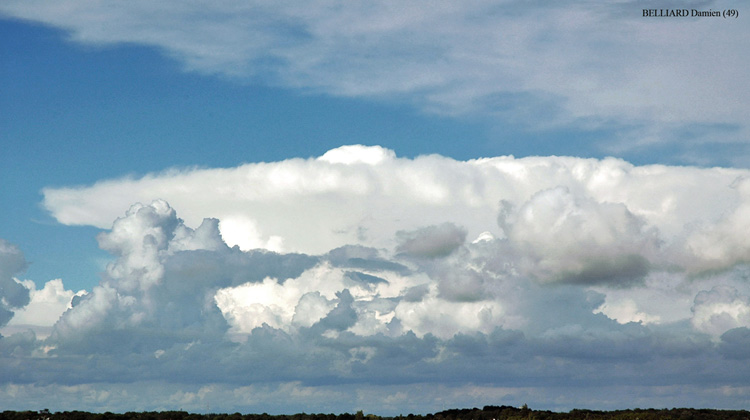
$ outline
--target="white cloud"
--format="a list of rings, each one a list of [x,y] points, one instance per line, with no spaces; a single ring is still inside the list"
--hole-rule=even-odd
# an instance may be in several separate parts
[[[616,320],[620,323],[636,322],[645,324],[656,323],[660,321],[660,317],[657,315],[650,315],[642,311],[640,311],[635,301],[631,299],[623,299],[613,303],[605,303],[597,309],[597,311],[605,314],[609,317]]]
[[[331,150],[327,152],[318,159],[320,160],[335,164],[335,163],[350,164],[363,163],[371,165],[375,165],[385,161],[390,160],[396,157],[395,153],[391,150],[386,149],[377,146],[373,147],[368,147],[360,145],[347,145]]]
[[[264,325],[294,333],[301,327],[309,328],[319,323],[325,332],[331,324],[329,317],[335,316],[334,310],[342,304],[350,305],[356,318],[354,323],[342,328],[361,336],[368,336],[376,334],[400,335],[410,330],[421,337],[428,333],[447,339],[460,332],[482,331],[490,332],[493,328],[502,324],[502,310],[497,302],[481,301],[470,304],[463,302],[451,302],[436,296],[437,288],[427,286],[434,281],[420,272],[410,277],[387,271],[351,271],[345,268],[334,268],[328,263],[323,263],[304,272],[300,277],[282,282],[268,278],[261,283],[250,283],[218,291],[215,298],[218,306],[237,334],[250,334],[254,328]],[[404,294],[419,286],[426,286],[429,294],[417,300],[402,300]]]
[[[737,203],[728,209],[725,214],[722,214],[713,220],[704,221],[698,229],[691,233],[687,240],[687,246],[698,259],[700,268],[706,270],[719,269],[738,262],[746,262],[750,256],[750,245],[744,232],[750,231],[750,179],[743,175],[737,178],[730,186],[738,191]]]
[[[255,222],[255,221],[244,215],[233,216],[229,216],[222,219],[220,223],[220,227],[222,238],[229,246],[237,246],[244,251],[261,248],[279,252],[283,251],[283,238],[270,234],[266,240]]]
[[[695,295],[707,284],[713,283],[715,279],[710,279],[686,281],[684,274],[676,272],[654,272],[646,276],[643,283],[640,287],[610,289],[603,287],[594,287],[593,289],[605,295],[605,300],[595,312],[600,312],[620,323],[639,322],[646,324],[668,324],[688,319],[692,316],[691,309]]]
[[[403,252],[419,243],[417,237],[429,238],[427,226],[456,227],[441,234],[445,243],[432,251],[455,249],[467,236],[475,238],[484,232],[509,240],[518,257],[526,260],[525,270],[543,279],[591,283],[606,278],[622,284],[639,280],[652,268],[668,269],[670,265],[694,272],[726,268],[750,260],[750,251],[743,244],[749,193],[743,185],[749,171],[740,169],[681,167],[659,165],[637,166],[612,158],[600,160],[565,157],[493,158],[459,161],[435,155],[405,159],[379,147],[347,146],[327,152],[324,157],[242,165],[236,168],[175,170],[134,179],[104,180],[90,186],[44,189],[44,205],[60,223],[87,224],[105,228],[132,203],[164,199],[179,209],[188,224],[197,225],[206,217],[218,217],[224,240],[245,250],[260,247],[277,251],[319,254],[351,243],[389,250],[400,244]],[[133,253],[128,258],[142,258]]]
[[[702,291],[696,295],[691,323],[698,330],[717,337],[731,329],[739,327],[750,327],[750,297],[739,293],[734,287],[723,285],[717,285],[710,290]]]
[[[294,325],[309,327],[327,315],[335,306],[336,292],[344,289],[342,272],[327,266],[317,266],[296,279],[287,280],[284,284],[279,284],[276,279],[267,278],[261,283],[255,283],[219,290],[215,297],[218,307],[238,332],[249,333],[255,328],[260,327],[265,323],[274,328],[282,328],[288,330]]]
[[[658,231],[645,229],[645,221],[630,212],[624,203],[600,203],[584,197],[577,197],[564,187],[558,187],[538,192],[519,208],[514,216],[507,217],[504,213],[498,223],[505,228],[508,237],[517,247],[525,261],[526,271],[546,281],[559,281],[589,283],[610,282],[620,284],[639,280],[649,272],[649,260],[654,258],[659,251]]]
[[[145,1],[132,1],[113,7],[89,0],[43,1],[14,0],[3,2],[0,11],[9,16],[41,22],[66,30],[75,42],[97,45],[131,43],[152,46],[181,62],[189,70],[345,96],[387,98],[412,103],[426,111],[456,115],[485,114],[538,128],[569,124],[586,129],[613,126],[629,134],[609,147],[613,150],[646,147],[654,143],[673,142],[687,135],[691,142],[711,141],[744,143],[750,84],[745,76],[748,56],[736,52],[748,50],[748,28],[728,19],[663,19],[642,17],[642,4],[635,1],[584,2],[571,1],[533,5],[518,1],[434,2],[429,4],[382,1],[375,4],[318,2],[314,4],[239,2],[189,2],[165,7]],[[739,8],[740,3],[732,0],[719,8]],[[709,2],[694,7],[711,7]]]
[[[30,291],[30,302],[23,308],[15,311],[14,316],[7,326],[6,331],[30,329],[35,332],[38,338],[45,338],[53,326],[64,312],[71,307],[71,302],[74,296],[85,296],[86,291],[73,292],[72,290],[66,290],[61,279],[55,279],[47,282],[42,289],[37,290],[33,281],[27,280],[21,283]]]

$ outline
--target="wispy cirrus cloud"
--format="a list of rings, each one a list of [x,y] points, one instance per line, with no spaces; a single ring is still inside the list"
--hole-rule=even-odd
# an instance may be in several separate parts
[[[689,160],[700,160],[702,153],[689,154],[707,141],[743,147],[748,133],[745,118],[750,108],[747,77],[747,28],[738,21],[710,18],[660,19],[642,17],[642,3],[569,1],[543,5],[512,1],[448,2],[419,3],[386,1],[375,4],[320,2],[314,4],[238,2],[210,3],[194,2],[166,5],[135,1],[114,6],[86,0],[70,0],[62,2],[9,1],[0,6],[0,13],[63,28],[74,42],[90,45],[135,44],[153,46],[182,63],[187,70],[332,95],[384,99],[410,103],[428,112],[458,116],[483,116],[535,129],[573,127],[580,130],[601,129],[611,133],[599,146],[611,154],[633,149],[668,147]],[[737,3],[696,2],[679,7],[714,8],[739,7]]]

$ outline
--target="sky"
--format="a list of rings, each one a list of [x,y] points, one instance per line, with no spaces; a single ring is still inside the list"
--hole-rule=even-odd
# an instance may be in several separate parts
[[[553,2],[490,1],[266,2],[244,1],[130,2],[6,0],[0,4],[0,396],[3,410],[174,411],[247,413],[356,412],[392,415],[489,405],[512,405],[551,410],[685,407],[737,409],[750,408],[750,99],[750,35],[741,1],[563,1]],[[725,17],[644,17],[645,8],[733,12]]]

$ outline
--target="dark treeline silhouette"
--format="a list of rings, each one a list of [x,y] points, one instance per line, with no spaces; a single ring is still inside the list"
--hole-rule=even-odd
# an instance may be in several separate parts
[[[635,409],[608,411],[602,411],[575,409],[567,413],[537,410],[533,410],[524,405],[522,407],[502,406],[486,406],[482,408],[444,410],[433,414],[417,415],[412,414],[387,417],[370,414],[365,415],[362,411],[352,414],[348,413],[338,414],[313,414],[301,413],[290,415],[246,414],[235,413],[231,414],[198,414],[181,411],[106,413],[92,413],[80,411],[52,412],[48,410],[34,411],[3,411],[0,415],[0,420],[692,420],[750,420],[750,412],[743,410],[725,410],[678,408],[668,409]]]

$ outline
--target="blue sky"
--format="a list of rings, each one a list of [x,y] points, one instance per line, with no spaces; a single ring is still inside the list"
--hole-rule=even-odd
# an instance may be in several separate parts
[[[0,101],[1,171],[0,280],[0,354],[4,361],[0,399],[7,408],[112,410],[169,409],[269,412],[364,410],[384,414],[501,403],[553,409],[694,406],[743,408],[750,400],[745,347],[750,336],[750,285],[747,280],[750,193],[748,187],[748,33],[740,18],[642,18],[641,2],[559,2],[552,6],[514,2],[439,3],[429,9],[418,3],[223,4],[130,2],[112,7],[84,0],[54,3],[10,1],[0,7]],[[736,2],[695,2],[683,7],[719,10],[741,8]]]

